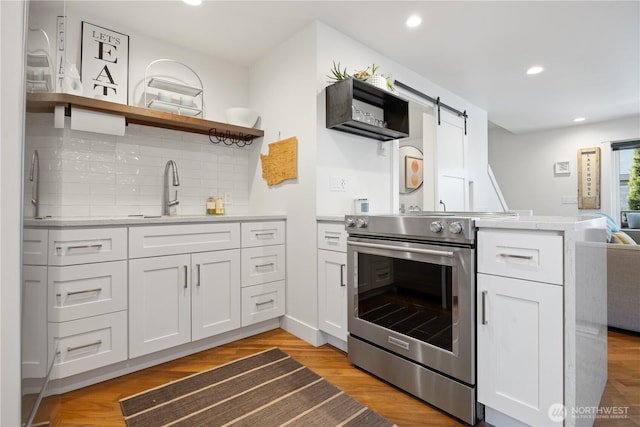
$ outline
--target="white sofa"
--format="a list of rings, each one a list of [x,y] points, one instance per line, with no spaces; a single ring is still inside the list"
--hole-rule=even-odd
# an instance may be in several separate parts
[[[607,247],[607,268],[608,290],[607,294],[608,316],[608,326],[636,332],[640,332],[640,245],[610,243]],[[624,230],[626,234],[632,237],[636,242],[640,242],[640,229],[636,232]]]

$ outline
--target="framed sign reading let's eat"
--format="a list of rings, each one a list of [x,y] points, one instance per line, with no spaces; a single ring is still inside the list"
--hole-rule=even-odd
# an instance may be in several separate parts
[[[128,73],[129,51],[129,36],[82,21],[81,69],[83,90],[83,96],[124,104],[128,104]]]

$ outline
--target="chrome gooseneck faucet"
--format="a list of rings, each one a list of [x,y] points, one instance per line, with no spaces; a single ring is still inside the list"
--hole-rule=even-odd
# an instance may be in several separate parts
[[[177,193],[176,189],[174,200],[170,200],[169,193],[169,186],[168,182],[169,174],[169,169],[172,168],[172,184],[175,188],[180,185],[178,173],[176,164],[173,160],[169,160],[165,166],[163,183],[164,187],[163,196],[163,210],[162,215],[170,215],[170,207],[179,204]]]
[[[29,180],[35,184],[32,187],[32,195],[31,202],[34,207],[34,217],[40,217],[39,206],[40,202],[39,197],[39,158],[38,151],[34,150],[31,161],[31,166],[30,171]]]

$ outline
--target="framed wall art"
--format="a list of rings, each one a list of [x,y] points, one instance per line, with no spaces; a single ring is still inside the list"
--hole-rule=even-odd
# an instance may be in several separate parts
[[[578,150],[578,209],[600,209],[600,147],[594,147],[592,148],[584,148]]]
[[[570,175],[570,162],[568,161],[557,161],[554,165],[554,174],[557,175],[561,175],[566,176]]]
[[[128,104],[128,86],[129,36],[82,21],[81,72],[84,96],[124,104]]]
[[[405,158],[405,185],[406,189],[415,189],[419,188],[422,184],[423,180],[423,159],[421,158],[406,155]]]

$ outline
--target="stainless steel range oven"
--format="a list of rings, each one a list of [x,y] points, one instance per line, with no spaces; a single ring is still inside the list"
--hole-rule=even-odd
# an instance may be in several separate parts
[[[408,215],[370,216],[346,216],[345,221],[348,236],[348,355],[350,362],[470,424],[476,423],[475,320],[475,239],[474,218],[488,214],[434,212]]]

